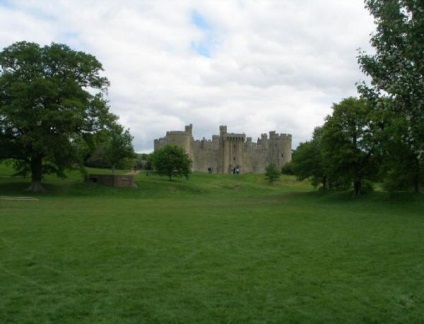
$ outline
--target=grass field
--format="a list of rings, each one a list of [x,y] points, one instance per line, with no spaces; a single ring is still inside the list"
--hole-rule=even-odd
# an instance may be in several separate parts
[[[141,173],[137,177],[138,189],[118,189],[84,184],[74,175],[64,181],[53,178],[46,178],[48,193],[37,196],[37,202],[0,202],[0,323],[420,323],[424,322],[424,201],[423,195],[390,195],[379,192],[354,200],[349,193],[326,194],[312,191],[308,183],[300,183],[289,177],[284,177],[275,185],[268,185],[261,175],[225,176],[195,173],[191,179],[170,182],[166,179]],[[0,195],[21,195],[28,181],[8,177],[10,170],[0,164]]]

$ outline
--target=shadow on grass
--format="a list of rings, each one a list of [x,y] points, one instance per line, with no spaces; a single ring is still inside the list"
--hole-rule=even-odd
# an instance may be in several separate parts
[[[413,203],[424,204],[424,193],[400,192],[392,193],[388,192],[378,191],[365,193],[358,197],[354,197],[352,191],[312,191],[310,192],[301,193],[305,199],[317,202],[328,204],[349,204],[353,205],[358,204],[376,203],[393,204],[404,204]]]

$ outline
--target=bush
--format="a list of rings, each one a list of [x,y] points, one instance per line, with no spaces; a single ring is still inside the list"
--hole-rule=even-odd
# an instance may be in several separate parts
[[[180,177],[184,176],[184,177],[188,178],[191,172],[191,168],[192,162],[188,155],[183,148],[173,145],[166,145],[166,146],[158,150],[153,153],[151,162],[155,171],[160,175],[165,175],[169,177],[169,180],[172,180],[172,176]]]
[[[285,175],[294,175],[293,164],[291,161],[287,163],[281,168],[281,173]]]
[[[277,169],[274,164],[271,164],[266,167],[265,177],[267,181],[271,184],[277,180],[278,180],[280,176],[280,172]]]

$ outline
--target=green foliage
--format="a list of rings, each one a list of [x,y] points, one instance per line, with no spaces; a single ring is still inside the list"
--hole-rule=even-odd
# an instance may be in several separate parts
[[[333,114],[327,118],[322,130],[321,154],[323,158],[323,163],[327,166],[326,175],[330,178],[332,182],[341,183],[349,182],[353,185],[355,197],[361,194],[363,180],[374,179],[378,171],[378,142],[375,141],[375,135],[379,130],[378,124],[374,122],[373,114],[374,110],[363,100],[355,98],[348,98],[333,106]]]
[[[343,100],[339,104],[334,104],[332,115],[328,116],[324,125],[315,129],[312,140],[300,144],[293,155],[292,166],[294,173],[299,180],[309,179],[314,187],[319,187],[323,189],[345,190],[353,186],[355,197],[371,189],[367,181],[377,179],[378,169],[381,162],[382,147],[381,142],[381,129],[378,116],[373,106],[364,100],[350,97]]]
[[[392,192],[399,191],[418,191],[418,186],[421,180],[424,176],[424,169],[420,161],[413,152],[410,151],[407,146],[400,145],[394,148],[388,148],[386,156],[382,164],[380,173],[384,176],[382,181],[384,189]]]
[[[101,142],[97,143],[96,148],[92,154],[87,158],[86,163],[87,166],[100,167],[108,167],[112,169],[112,173],[114,173],[116,168],[131,168],[135,165],[136,157],[132,143],[133,138],[128,129],[126,131],[121,125],[114,125],[111,129],[103,131],[103,135],[101,138]]]
[[[106,154],[107,160],[112,168],[113,172],[118,165],[125,159],[135,159],[135,154],[132,143],[133,138],[130,133],[128,129],[124,130],[122,126],[118,126],[111,130],[110,140],[107,144]]]
[[[281,174],[288,175],[294,175],[293,165],[292,161],[289,162],[284,164],[282,168],[281,169]]]
[[[271,164],[266,166],[265,175],[265,179],[271,184],[278,180],[279,179],[281,174],[274,164]]]
[[[424,64],[424,5],[422,1],[399,0],[366,0],[366,5],[373,16],[378,29],[371,39],[371,44],[375,50],[375,54],[369,55],[362,51],[357,59],[364,73],[373,79],[371,85],[363,83],[359,87],[362,96],[372,103],[381,114],[385,138],[384,145],[384,175],[392,188],[413,187],[416,192],[419,190],[423,172],[424,146]],[[403,162],[397,157],[403,153]]]
[[[324,189],[328,189],[329,185],[328,176],[325,169],[321,149],[322,128],[316,127],[314,131],[312,140],[300,144],[293,154],[292,161],[292,166],[293,172],[297,177],[300,180],[310,179],[312,184],[315,188],[320,186]]]
[[[103,95],[109,84],[108,80],[100,75],[102,67],[94,56],[72,50],[66,45],[53,43],[49,46],[40,47],[37,43],[19,42],[3,49],[0,53],[0,147],[0,159],[14,159],[18,174],[31,174],[32,182],[30,189],[34,191],[42,190],[41,181],[44,174],[53,172],[60,176],[65,176],[64,170],[82,165],[83,156],[89,148],[90,138],[97,132],[114,123],[117,118],[109,112],[108,107]]]
[[[159,174],[168,176],[171,181],[173,176],[178,177],[184,176],[188,179],[191,172],[191,168],[192,162],[187,154],[183,148],[173,145],[168,145],[154,152],[152,156],[152,164],[155,171]]]
[[[136,168],[141,169],[148,170],[152,170],[152,164],[151,162],[152,154],[149,154],[143,153],[138,155],[137,164]]]

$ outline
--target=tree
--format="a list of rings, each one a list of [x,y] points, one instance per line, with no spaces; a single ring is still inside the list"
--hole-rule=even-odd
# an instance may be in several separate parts
[[[40,47],[37,43],[19,42],[3,49],[0,53],[0,147],[1,145],[0,159],[12,159],[18,175],[31,174],[30,191],[43,191],[42,178],[44,174],[55,173],[61,177],[65,177],[64,170],[81,166],[84,154],[90,150],[90,141],[97,132],[114,124],[117,117],[110,113],[104,95],[109,85],[108,80],[100,75],[102,66],[93,55],[71,50],[67,45],[53,43],[49,46]]]
[[[138,155],[137,168],[148,170],[152,170],[152,165],[151,160],[152,154],[148,154],[144,153]]]
[[[324,166],[321,149],[322,127],[317,127],[314,131],[312,140],[301,143],[299,145],[295,151],[292,158],[292,166],[293,172],[299,180],[311,179],[311,183],[315,188],[321,185],[322,189],[327,189],[331,186],[329,181],[327,171]]]
[[[280,178],[280,173],[279,171],[274,164],[270,164],[266,166],[265,173],[265,179],[271,184],[276,181]]]
[[[136,155],[132,143],[133,138],[127,128],[126,130],[120,125],[114,125],[111,129],[102,131],[102,135],[98,136],[95,150],[86,158],[85,165],[90,166],[104,168],[111,168],[113,175],[116,168],[120,168],[133,167],[135,164]]]
[[[374,17],[377,32],[371,36],[371,44],[375,50],[375,54],[370,55],[364,52],[359,53],[358,61],[364,73],[373,79],[371,85],[363,83],[358,87],[361,94],[366,99],[375,103],[376,107],[388,115],[384,129],[386,136],[395,150],[386,151],[387,173],[393,181],[397,177],[405,180],[413,185],[415,192],[419,191],[420,184],[423,173],[424,145],[424,8],[424,2],[413,0],[365,0],[366,6]],[[399,160],[398,155],[401,151],[403,155],[403,160]],[[409,169],[408,176],[403,172]]]
[[[385,145],[384,156],[380,170],[380,173],[382,177],[383,188],[391,192],[396,191],[408,191],[412,190],[418,193],[420,181],[424,178],[424,169],[422,163],[422,161],[408,145],[398,141],[393,140],[384,143]]]
[[[128,159],[135,158],[135,153],[132,144],[133,137],[131,135],[128,129],[124,130],[123,127],[119,125],[113,129],[110,134],[110,139],[106,147],[106,158],[109,164],[112,169],[112,173],[114,173],[115,169],[124,159]]]
[[[154,170],[159,174],[168,176],[170,181],[172,180],[172,176],[180,177],[184,176],[188,178],[191,172],[191,168],[192,162],[188,155],[183,148],[176,146],[171,145],[167,145],[164,147],[154,152],[152,156],[152,162]]]
[[[378,128],[378,123],[375,122],[373,114],[373,108],[363,100],[350,97],[333,106],[333,114],[327,117],[322,132],[322,151],[323,161],[327,169],[326,174],[331,178],[333,182],[342,184],[346,181],[350,181],[354,187],[354,196],[359,196],[362,192],[364,180],[369,180],[375,177],[378,171],[378,143],[374,138]]]

